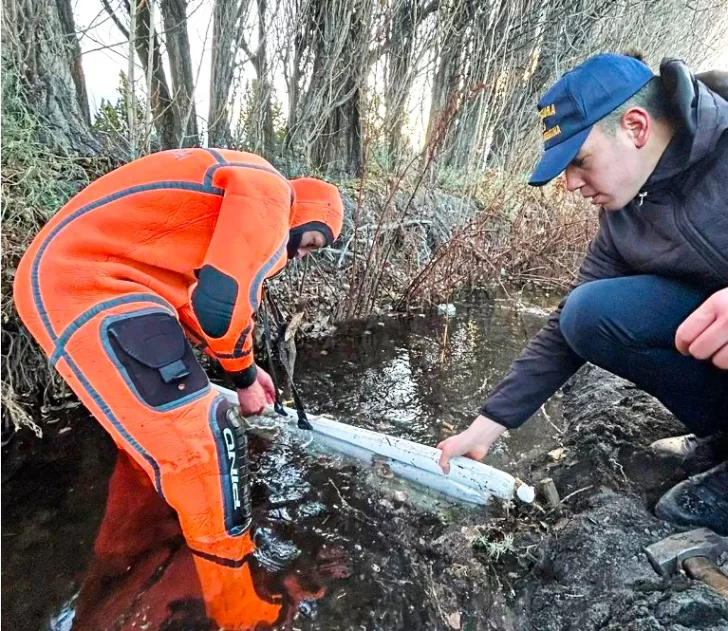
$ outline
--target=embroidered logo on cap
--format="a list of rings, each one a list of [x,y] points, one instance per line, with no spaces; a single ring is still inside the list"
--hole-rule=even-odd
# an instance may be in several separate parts
[[[554,116],[556,113],[556,109],[554,103],[543,108],[539,112],[539,116],[541,120],[541,128],[543,136],[543,141],[546,142],[561,133],[561,128],[557,125],[549,129],[546,128],[545,119],[547,117]]]

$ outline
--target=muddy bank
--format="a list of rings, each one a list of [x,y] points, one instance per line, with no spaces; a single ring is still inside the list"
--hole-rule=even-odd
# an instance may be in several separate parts
[[[475,629],[559,631],[572,629],[589,630],[728,629],[728,602],[701,584],[681,576],[665,580],[658,577],[644,555],[643,547],[679,530],[656,519],[650,510],[661,493],[686,475],[707,468],[716,454],[704,454],[688,463],[655,457],[646,448],[653,439],[684,431],[661,405],[629,384],[598,369],[588,366],[565,388],[563,458],[557,462],[547,455],[527,464],[533,481],[549,476],[554,480],[564,503],[557,509],[519,508],[485,520],[470,519],[449,530],[429,546],[443,569],[436,589],[444,611],[462,610],[462,628]],[[507,548],[498,556],[498,542]],[[728,568],[728,557],[721,564]]]

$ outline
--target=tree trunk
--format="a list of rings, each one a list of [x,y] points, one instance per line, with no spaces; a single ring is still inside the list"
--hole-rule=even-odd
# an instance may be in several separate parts
[[[315,168],[330,172],[344,172],[352,176],[359,176],[363,165],[362,117],[363,85],[366,75],[373,3],[369,0],[348,3],[335,0],[317,0],[310,9],[314,17],[310,46],[314,58],[309,88],[302,97],[298,125],[291,131],[295,136],[294,144],[306,148],[308,160]]]
[[[165,40],[167,48],[174,91],[174,101],[177,117],[180,122],[180,127],[184,132],[181,142],[181,146],[196,146],[200,144],[194,98],[195,88],[192,69],[192,64],[189,39],[188,35],[186,10],[187,0],[162,0],[161,7],[165,29]]]
[[[97,154],[101,147],[89,129],[88,120],[88,102],[86,97],[72,13],[68,12],[69,6],[63,2],[62,8],[53,0],[37,0],[33,2],[18,0],[8,0],[4,5],[2,28],[4,72],[17,73],[23,84],[29,105],[46,123],[43,133],[49,145],[73,150],[86,154]],[[70,32],[74,34],[73,39],[69,39]]]
[[[150,0],[130,0],[136,3],[135,31],[133,40],[136,53],[140,60],[146,76],[149,74],[149,67],[150,39],[152,44],[152,69],[151,94],[147,96],[151,101],[151,106],[154,118],[154,123],[160,138],[160,142],[163,149],[169,149],[178,147],[182,135],[181,124],[171,97],[162,60],[159,39],[156,33],[150,38],[150,5]],[[105,9],[125,38],[129,40],[129,32],[122,23],[111,6],[109,0],[101,0]],[[123,0],[127,13],[131,16],[131,6],[128,0]]]
[[[438,61],[433,83],[432,96],[426,137],[428,146],[438,145],[440,151],[446,153],[449,145],[450,129],[462,95],[459,89],[466,56],[467,37],[466,30],[470,13],[469,0],[455,0],[454,6],[441,8],[438,18],[442,37],[439,49]]]
[[[162,149],[171,149],[179,146],[181,137],[181,125],[174,107],[162,61],[159,39],[156,33],[150,39],[150,30],[153,26],[150,21],[151,14],[150,7],[150,0],[130,0],[137,3],[136,30],[134,41],[137,54],[141,61],[146,76],[149,72],[149,47],[151,39],[153,48],[152,53],[152,77],[150,98],[154,119],[154,123],[160,137]]]
[[[247,135],[249,145],[253,151],[261,152],[268,157],[273,152],[275,143],[273,122],[272,99],[273,90],[269,70],[267,47],[267,33],[266,29],[267,17],[267,0],[256,0],[258,16],[258,46],[255,52],[251,51],[244,39],[240,39],[248,55],[256,73],[257,81],[254,91],[254,106],[248,121],[249,127]]]
[[[56,0],[56,4],[63,34],[66,39],[66,48],[72,75],[76,90],[78,102],[86,124],[91,125],[89,104],[84,73],[82,64],[80,44],[76,32],[73,11],[71,4],[71,0]]]
[[[209,146],[226,146],[230,144],[231,137],[228,104],[238,50],[242,42],[243,28],[243,17],[247,11],[248,0],[216,0],[213,11],[212,66],[210,89],[210,99],[208,119]]]
[[[388,64],[384,95],[386,111],[383,131],[388,139],[389,164],[395,166],[401,160],[404,147],[402,132],[405,110],[415,77],[415,69],[417,37],[417,28],[429,15],[437,9],[438,2],[431,2],[425,6],[420,6],[420,0],[398,0],[396,5],[387,47],[387,58]]]
[[[288,17],[290,23],[295,25],[292,31],[293,46],[286,48],[284,71],[288,94],[288,116],[285,136],[283,144],[286,153],[291,157],[296,153],[295,141],[300,137],[299,131],[300,105],[302,96],[301,89],[301,82],[304,70],[306,52],[309,50],[309,43],[312,39],[315,25],[315,13],[311,8],[311,4],[303,0],[305,4],[301,6],[300,1],[295,3],[291,13]],[[303,11],[304,6],[309,10]]]

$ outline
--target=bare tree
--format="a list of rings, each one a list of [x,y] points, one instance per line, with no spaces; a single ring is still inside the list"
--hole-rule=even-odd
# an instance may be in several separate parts
[[[365,86],[370,61],[368,53],[374,4],[373,0],[358,0],[352,3],[341,0],[312,0],[301,7],[307,12],[296,17],[295,24],[304,25],[307,33],[300,41],[299,57],[293,62],[301,68],[300,58],[306,58],[306,65],[298,77],[309,81],[306,91],[298,89],[297,111],[294,125],[288,129],[288,146],[303,148],[308,162],[315,168],[326,171],[335,171],[358,175],[363,165],[363,122],[362,117]]]
[[[462,74],[466,59],[468,31],[468,25],[472,18],[473,10],[471,0],[450,0],[441,3],[438,17],[439,45],[437,66],[434,75],[427,134],[427,144],[431,144],[434,138],[439,136],[441,145],[447,136],[445,127],[452,123],[454,110],[460,106],[458,102],[462,93]]]
[[[248,0],[215,0],[213,11],[212,66],[208,120],[208,141],[211,146],[224,146],[229,144],[231,136],[230,129],[229,99],[238,52],[242,42],[245,18],[248,10]]]
[[[66,41],[67,55],[71,69],[71,73],[75,84],[78,102],[87,125],[90,125],[90,112],[85,77],[82,64],[81,55],[81,49],[76,31],[71,0],[56,0],[56,4],[63,35]]]
[[[192,62],[188,32],[186,11],[187,7],[187,0],[161,0],[161,7],[165,31],[164,35],[170,66],[171,77],[174,88],[174,99],[175,115],[183,132],[179,146],[195,146],[200,144],[195,104],[194,100],[195,88],[192,69]]]
[[[130,39],[146,75],[151,75],[150,92],[149,98],[155,126],[159,135],[162,148],[168,149],[178,146],[181,135],[181,122],[173,103],[163,63],[159,37],[155,30],[151,19],[150,0],[130,0],[135,3],[134,20],[134,27],[131,34],[108,0],[101,0],[105,9],[125,38]],[[122,0],[127,16],[132,16],[132,7],[128,0]]]
[[[406,160],[403,144],[403,126],[406,117],[405,111],[416,75],[417,65],[432,44],[430,33],[422,33],[419,28],[438,8],[439,2],[435,0],[424,4],[419,0],[397,0],[390,9],[393,15],[389,23],[389,34],[385,49],[387,62],[384,96],[386,111],[383,128],[385,136],[388,140],[388,156],[391,164],[395,165],[400,158]]]
[[[656,63],[664,55],[682,56],[696,62],[713,50],[721,25],[725,26],[727,13],[711,0],[691,4],[685,0],[666,0],[658,4],[634,0],[551,0],[545,3],[538,0],[493,0],[487,3],[473,3],[468,0],[441,1],[438,13],[438,28],[441,34],[436,69],[433,76],[433,89],[427,142],[438,136],[439,146],[437,165],[480,172],[486,165],[513,170],[526,169],[539,152],[535,107],[538,98],[559,75],[588,56],[603,51],[619,51],[634,45],[648,52],[648,57]],[[700,40],[694,36],[697,32],[704,34]]]
[[[307,64],[306,55],[309,50],[308,43],[309,35],[314,27],[314,14],[308,7],[313,0],[292,0],[286,6],[284,12],[284,19],[288,21],[289,27],[283,26],[281,38],[289,37],[290,46],[284,47],[283,62],[283,70],[288,96],[288,116],[284,141],[284,148],[290,154],[294,152],[294,145],[297,135],[299,115],[299,106],[302,89],[302,79]]]
[[[268,41],[269,35],[266,25],[271,22],[268,12],[268,0],[256,0],[257,36],[257,47],[253,52],[244,34],[241,38],[241,45],[253,66],[257,80],[254,85],[252,107],[249,113],[247,136],[249,145],[252,150],[261,152],[265,155],[270,155],[274,145],[274,135],[272,101],[273,89],[268,57]]]

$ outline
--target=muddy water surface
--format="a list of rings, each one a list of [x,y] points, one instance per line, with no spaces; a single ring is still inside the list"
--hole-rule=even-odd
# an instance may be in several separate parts
[[[58,419],[42,441],[20,435],[5,450],[3,461],[2,586],[2,629],[212,629],[217,627],[207,618],[189,572],[191,558],[172,523],[164,536],[147,536],[160,522],[159,510],[133,504],[123,492],[109,492],[109,480],[116,465],[115,447],[93,420],[79,412],[57,411]],[[460,508],[430,512],[412,508],[406,492],[387,496],[357,464],[309,457],[294,445],[253,438],[250,445],[253,486],[255,555],[249,561],[257,595],[280,608],[279,625],[290,629],[397,629],[442,628],[444,616],[422,603],[432,601],[432,564],[421,563],[425,543],[436,539],[450,520],[457,518]],[[476,414],[485,392],[497,382],[543,320],[543,311],[515,308],[513,303],[485,302],[458,305],[457,315],[449,320],[436,316],[385,319],[342,326],[334,336],[299,347],[296,371],[301,393],[311,411],[330,414],[343,421],[432,445],[467,426]],[[557,442],[559,415],[557,403],[520,430],[504,438],[487,462],[515,473],[526,456],[552,448]],[[109,551],[109,536],[101,544],[98,535],[105,509],[117,519],[113,556]]]

